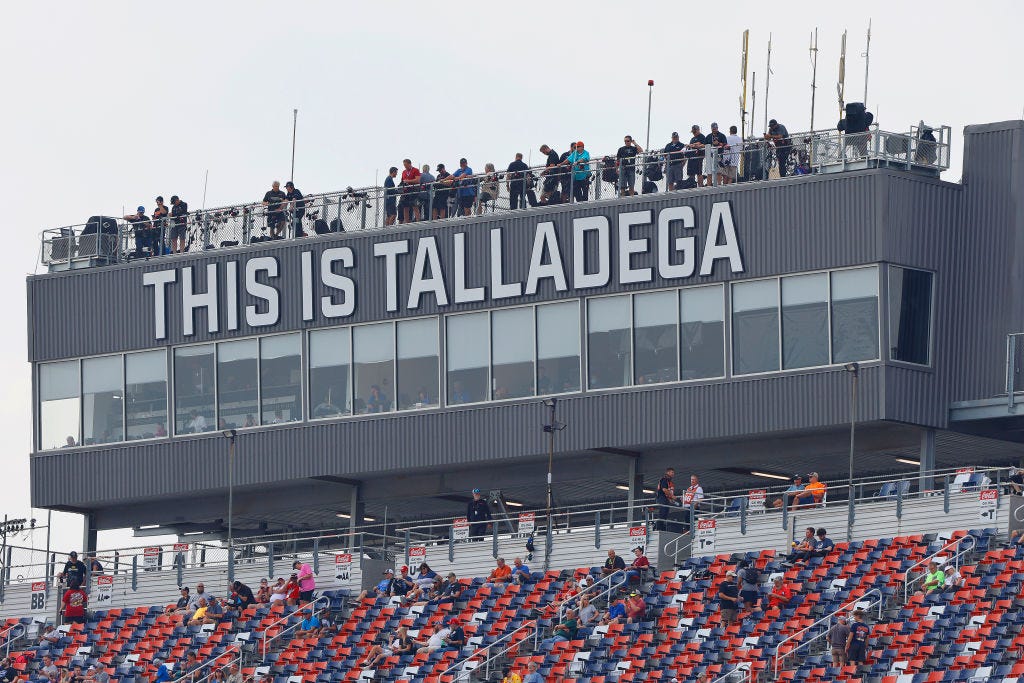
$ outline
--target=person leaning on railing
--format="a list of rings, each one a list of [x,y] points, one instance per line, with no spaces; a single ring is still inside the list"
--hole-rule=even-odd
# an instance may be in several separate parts
[[[779,176],[785,178],[788,172],[787,168],[790,153],[792,149],[792,141],[786,127],[772,118],[769,122],[769,131],[764,134],[764,139],[770,141],[774,144],[778,166]]]
[[[176,253],[183,253],[186,247],[188,204],[175,195],[171,197],[171,225],[170,234],[172,251]]]
[[[591,180],[590,163],[590,154],[585,148],[583,141],[577,141],[573,151],[568,155],[563,163],[569,165],[572,170],[572,200],[578,202],[586,202],[589,198],[589,189]]]

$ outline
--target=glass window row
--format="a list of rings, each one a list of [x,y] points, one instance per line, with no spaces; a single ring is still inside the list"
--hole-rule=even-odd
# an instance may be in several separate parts
[[[180,435],[345,416],[413,410],[582,391],[583,338],[586,342],[585,373],[587,390],[717,378],[879,359],[879,269],[869,267],[659,291],[604,296],[495,310],[288,333],[172,348],[170,363],[165,349],[39,364],[39,450]],[[928,363],[932,273],[890,267],[890,328],[893,360]]]

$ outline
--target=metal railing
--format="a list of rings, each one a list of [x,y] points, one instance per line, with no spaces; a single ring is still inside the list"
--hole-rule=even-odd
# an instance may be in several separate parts
[[[714,679],[709,683],[753,683],[754,679],[754,670],[752,666],[749,662],[741,662],[732,669]],[[737,674],[741,677],[736,678]]]
[[[536,619],[526,623],[489,644],[476,649],[471,653],[458,660],[438,675],[437,680],[442,682],[444,676],[453,674],[457,669],[461,669],[460,673],[465,673],[468,677],[470,672],[465,670],[465,666],[475,658],[485,653],[489,653],[485,659],[477,664],[472,670],[476,670],[481,666],[485,666],[485,678],[489,676],[490,663],[505,655],[509,651],[520,646],[526,637],[514,641],[514,636],[528,630],[533,630],[534,650],[536,650],[539,640],[540,627]],[[506,641],[510,641],[508,645],[497,652],[491,652],[492,648]]]
[[[484,171],[465,177],[446,176],[431,183],[391,187],[376,185],[308,195],[272,207],[253,202],[131,222],[125,218],[98,216],[86,223],[43,230],[39,260],[55,271],[168,255],[175,246],[187,254],[281,239],[292,240],[311,236],[375,230],[408,223],[507,212],[631,194],[647,194],[729,183],[767,180],[787,176],[843,170],[863,164],[941,172],[949,167],[950,129],[946,125],[933,130],[940,135],[934,142],[923,138],[924,124],[903,133],[885,132],[874,126],[866,133],[844,135],[834,130],[798,132],[784,142],[749,138],[737,148],[711,146],[677,151],[649,150],[638,154],[633,162],[608,155],[557,167],[533,166],[521,171]]]
[[[903,603],[907,603],[909,599],[909,592],[911,585],[923,580],[926,574],[922,573],[911,579],[911,575],[915,569],[921,566],[925,566],[930,562],[956,546],[959,550],[951,557],[946,560],[945,564],[949,565],[952,561],[954,568],[960,569],[960,559],[975,548],[977,544],[976,536],[968,535],[952,541],[936,552],[912,565],[904,572]],[[968,545],[962,549],[961,545]]]
[[[277,625],[290,619],[296,612],[300,612],[305,609],[310,609],[315,616],[329,610],[331,600],[326,596],[321,596],[297,608],[293,613],[283,616],[266,626],[261,635],[261,660],[265,661],[269,644],[273,641],[297,628],[302,622],[300,621],[284,629],[272,636],[268,637],[267,633]],[[326,600],[327,609],[316,610],[316,604]]]
[[[176,677],[176,681],[186,680],[190,683],[208,683],[212,678],[215,672],[229,667],[236,661],[241,669],[243,654],[241,647],[237,645],[230,645],[221,653],[207,660],[184,676]],[[227,662],[217,666],[218,662],[229,656],[233,650],[236,656],[230,658]],[[209,671],[207,674],[197,679],[195,675],[205,669]]]
[[[609,595],[628,583],[628,568],[623,570],[617,570],[579,591],[577,596],[581,601],[584,596],[591,601],[598,600]],[[559,608],[558,615],[558,620],[561,621],[566,611],[571,608],[567,605],[569,601],[568,597]],[[601,584],[607,584],[606,588],[598,594],[593,595],[589,594]],[[622,581],[613,584],[612,581],[616,576],[621,574]]]
[[[19,638],[24,637],[28,631],[25,624],[17,623],[1,631],[0,632],[0,639],[3,639],[3,644],[5,655],[5,657],[9,657],[11,645]],[[20,629],[20,633],[12,634],[16,629]]]
[[[773,664],[774,678],[778,680],[780,668],[786,657],[795,656],[796,652],[808,646],[813,642],[827,635],[831,629],[831,620],[839,614],[863,603],[872,594],[878,595],[876,599],[868,603],[866,607],[862,608],[865,612],[877,605],[878,609],[878,619],[881,619],[885,599],[880,589],[875,588],[866,592],[861,596],[850,601],[806,627],[781,640],[776,646],[776,652],[773,658]],[[810,631],[820,626],[826,622],[830,626],[806,641],[802,641],[796,646],[783,654],[782,647],[786,643],[802,637]]]

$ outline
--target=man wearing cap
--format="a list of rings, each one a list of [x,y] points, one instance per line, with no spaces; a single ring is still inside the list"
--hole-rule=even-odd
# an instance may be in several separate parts
[[[306,203],[301,192],[295,187],[293,181],[288,181],[285,185],[286,191],[286,199],[288,203],[288,210],[294,230],[294,237],[303,237],[305,234],[302,228],[302,220],[305,214]]]
[[[137,213],[124,216],[124,220],[131,225],[134,235],[136,245],[135,256],[138,257],[156,255],[153,226],[149,219],[145,214],[145,207],[141,205],[137,207]]]
[[[175,253],[184,253],[186,245],[188,204],[175,195],[171,197],[171,208],[170,213],[171,217],[170,238],[172,251]]]
[[[286,193],[281,190],[280,182],[276,180],[272,182],[272,188],[266,192],[261,203],[266,207],[266,219],[270,237],[281,237],[284,227],[284,213],[283,208],[286,197]]]
[[[311,608],[304,608],[302,611],[302,620],[296,630],[296,637],[301,638],[308,638],[317,635],[322,625],[318,616],[312,612]]]
[[[457,202],[457,212],[461,213],[466,216],[471,215],[477,192],[477,187],[472,168],[468,166],[468,162],[466,158],[461,158],[459,162],[460,167],[452,174],[457,188],[456,192]]]
[[[797,496],[796,503],[801,506],[809,506],[818,505],[823,502],[827,488],[825,484],[819,480],[819,476],[817,472],[811,472],[809,475],[809,480],[800,495]]]
[[[709,167],[704,168],[707,180],[707,184],[711,184],[713,176],[717,176],[720,183],[724,182],[724,176],[722,172],[722,166],[724,159],[725,148],[728,144],[727,139],[724,133],[720,132],[719,127],[717,122],[711,122],[711,131],[705,138],[706,146],[710,146],[714,148],[714,153]]]
[[[643,153],[643,149],[633,139],[631,135],[625,135],[624,144],[617,151],[616,157],[619,174],[618,191],[620,196],[629,196],[636,195],[635,188],[635,180],[636,158],[639,153]]]
[[[87,570],[85,564],[78,559],[78,555],[76,551],[71,551],[68,555],[68,559],[65,564],[63,571],[58,575],[58,579],[64,580],[69,587],[77,587],[81,585],[85,578]]]
[[[448,640],[452,631],[447,622],[442,622],[441,626],[435,630],[429,638],[425,641],[415,641],[421,646],[416,650],[417,654],[428,654],[437,650],[448,647]]]
[[[516,153],[515,160],[508,165],[506,177],[506,184],[510,200],[510,209],[514,210],[519,209],[526,208],[527,173],[530,167],[523,161],[523,153]],[[531,205],[536,205],[535,198]]]
[[[705,186],[705,176],[703,172],[705,137],[701,134],[699,126],[695,124],[691,128],[691,133],[692,137],[687,145],[687,177],[691,180],[695,179],[695,183],[699,186]]]
[[[174,613],[183,613],[190,610],[194,604],[191,598],[189,587],[183,585],[180,589],[180,596],[175,605],[166,607],[165,613],[169,614]]]
[[[390,226],[394,225],[397,217],[397,202],[396,195],[397,193],[395,179],[398,173],[398,168],[393,166],[389,168],[388,174],[383,183],[384,190],[385,210],[385,225]]]
[[[717,595],[721,617],[721,621],[726,624],[732,623],[735,619],[737,611],[737,605],[739,594],[736,579],[736,572],[730,569],[726,573],[724,580],[720,583]]]
[[[678,189],[683,179],[683,168],[685,145],[680,141],[678,132],[673,132],[671,136],[671,141],[664,148],[667,162],[666,185],[666,190],[673,190]]]
[[[300,592],[298,596],[303,603],[312,601],[315,588],[315,580],[312,568],[309,564],[296,560],[293,564],[293,568],[296,572],[299,583]]]
[[[769,140],[774,144],[778,165],[779,177],[786,177],[788,172],[788,165],[789,157],[792,147],[792,141],[786,127],[773,118],[769,122],[768,131],[764,136],[765,140]]]
[[[485,535],[491,518],[491,513],[488,503],[482,496],[480,488],[474,488],[472,492],[472,497],[467,506],[467,520],[469,524],[469,534],[471,539],[481,537]]]
[[[589,166],[590,158],[589,152],[585,150],[583,141],[576,141],[574,150],[566,159],[565,163],[571,167],[573,201],[583,202],[588,200],[591,175]]]
[[[394,580],[394,570],[389,568],[383,572],[383,578],[374,589],[374,597],[385,597],[390,596],[391,586]],[[368,590],[363,590],[356,599],[359,603],[368,596]]]
[[[437,219],[441,219],[449,216],[449,201],[451,196],[454,183],[454,177],[446,169],[446,165],[439,162],[436,166],[436,175],[433,199],[432,218]]]
[[[848,624],[848,618],[844,615],[839,615],[828,633],[828,639],[831,651],[833,667],[843,667],[846,663],[846,648],[850,633],[850,628]]]
[[[625,601],[626,623],[636,623],[642,621],[646,612],[646,605],[639,592],[634,590]]]

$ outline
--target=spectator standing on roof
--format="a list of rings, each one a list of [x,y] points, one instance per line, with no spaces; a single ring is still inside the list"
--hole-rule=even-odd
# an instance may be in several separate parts
[[[421,187],[421,173],[412,163],[410,159],[403,159],[403,168],[400,184],[401,190],[401,196],[399,201],[400,221],[404,224],[420,220],[419,198]]]
[[[631,135],[625,135],[624,144],[617,151],[616,157],[619,174],[618,179],[618,188],[619,196],[629,196],[636,195],[635,189],[636,161],[637,155],[645,151],[633,139]]]
[[[281,190],[280,182],[276,180],[272,184],[272,188],[265,193],[262,203],[266,208],[266,219],[270,237],[278,237],[282,236],[284,229],[284,203],[287,198],[286,193]]]
[[[309,564],[296,560],[293,564],[293,569],[296,571],[299,584],[299,599],[304,603],[312,600],[315,587],[315,579],[313,571]]]
[[[568,156],[566,161],[572,170],[573,201],[584,202],[588,200],[591,174],[589,165],[590,159],[590,154],[585,149],[583,141],[578,141],[575,145],[575,150]]]
[[[667,163],[666,174],[666,191],[678,189],[683,180],[684,156],[686,146],[680,141],[678,132],[673,132],[671,136],[671,140],[664,148]]]
[[[717,122],[711,123],[711,130],[705,138],[705,145],[714,148],[714,153],[705,170],[708,185],[712,184],[713,177],[717,176],[720,183],[724,182],[723,178],[722,165],[724,158],[724,151],[728,144],[726,136],[720,131]]]
[[[433,194],[435,187],[436,177],[432,174],[430,165],[424,164],[421,170],[420,181],[422,189],[419,196],[419,201],[421,209],[421,213],[424,219],[430,219],[432,215]]]
[[[846,615],[839,615],[828,633],[828,638],[831,650],[833,667],[842,667],[846,665],[846,649],[851,630]]]
[[[145,206],[139,205],[136,212],[137,213],[124,216],[124,220],[128,222],[131,226],[133,231],[136,245],[135,256],[151,255],[155,255],[156,253],[151,220],[145,215]]]
[[[446,170],[445,164],[439,162],[436,166],[436,172],[437,170],[433,202],[433,219],[440,219],[449,216],[449,200],[450,200],[454,183],[454,176]]]
[[[510,163],[507,169],[506,182],[509,195],[511,210],[526,208],[527,171],[529,170],[529,166],[524,162],[522,153],[516,153],[514,161]]]
[[[545,169],[541,174],[543,178],[542,187],[542,193],[540,199],[541,204],[556,203],[551,201],[552,197],[559,193],[560,173],[560,166],[561,156],[545,143],[539,148],[540,152],[546,156],[545,165]]]
[[[475,201],[477,189],[472,167],[468,167],[468,162],[466,158],[461,158],[459,162],[460,166],[452,175],[455,179],[457,202],[457,211],[466,216],[471,216],[473,205]]]
[[[788,172],[788,163],[790,154],[792,147],[792,141],[786,127],[773,118],[769,122],[769,131],[765,133],[764,138],[772,142],[775,148],[776,157],[778,165],[779,177],[786,177]]]
[[[740,156],[743,146],[743,141],[737,134],[737,127],[735,125],[729,127],[729,134],[726,138],[727,145],[726,152],[723,158],[724,164],[721,168],[722,180],[722,184],[728,184],[735,183],[738,178],[738,169],[740,161]]]
[[[395,179],[398,173],[397,167],[390,167],[387,176],[384,181],[385,219],[385,225],[390,226],[394,225],[397,217],[397,201],[396,196],[397,192],[396,188]]]
[[[726,624],[731,624],[735,619],[737,611],[739,595],[738,586],[736,580],[736,572],[733,570],[728,570],[723,580],[719,585],[717,596],[719,603],[721,621]]]
[[[302,226],[302,221],[305,215],[305,210],[306,204],[303,194],[297,189],[292,181],[288,181],[285,185],[286,191],[286,198],[292,221],[295,237],[305,236]]]
[[[705,177],[703,174],[703,168],[705,137],[701,134],[699,125],[694,124],[691,129],[691,138],[687,146],[687,167],[686,171],[688,179],[695,182],[699,186],[705,186]]]
[[[157,235],[158,241],[166,238],[166,230],[167,228],[166,219],[169,215],[169,209],[166,205],[162,196],[155,197],[156,206],[152,213],[153,227]],[[164,244],[160,244],[161,249],[158,253],[164,253]]]
[[[472,497],[467,506],[467,520],[469,524],[469,534],[471,538],[481,537],[485,535],[491,518],[491,512],[488,503],[482,496],[479,487],[472,490]]]
[[[172,250],[176,253],[183,253],[186,248],[187,222],[188,205],[176,195],[171,197],[171,238]]]

